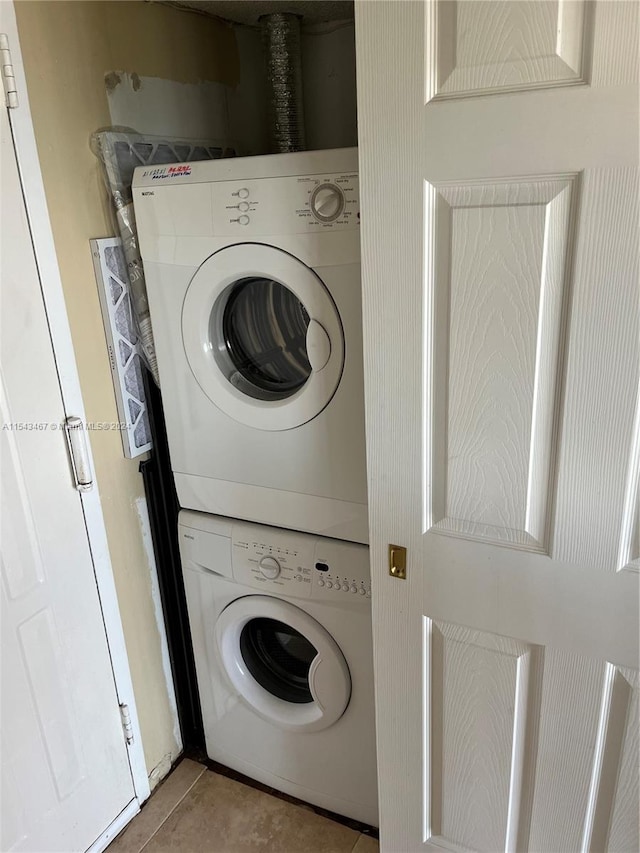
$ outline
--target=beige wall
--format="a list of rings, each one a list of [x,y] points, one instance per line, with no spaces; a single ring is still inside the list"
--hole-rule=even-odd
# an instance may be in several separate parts
[[[104,76],[111,71],[125,71],[188,83],[203,80],[235,84],[240,76],[233,32],[215,20],[144,2],[106,2],[87,0],[64,2],[20,0],[15,4],[30,101],[50,214],[88,421],[118,421],[97,293],[88,242],[90,238],[112,235],[98,163],[89,148],[90,133],[110,123]],[[144,547],[136,505],[144,491],[136,460],[125,460],[118,432],[92,432],[91,439],[141,727],[148,771],[166,765],[177,756],[174,721],[163,670],[161,645],[151,592],[151,571]]]

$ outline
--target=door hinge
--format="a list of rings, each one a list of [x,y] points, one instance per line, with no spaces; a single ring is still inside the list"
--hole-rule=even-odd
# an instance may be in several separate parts
[[[18,100],[16,83],[8,38],[6,34],[0,32],[0,63],[2,67],[2,75],[5,94],[5,98],[6,106],[11,109],[18,107]]]
[[[127,745],[131,745],[134,740],[133,730],[129,708],[128,704],[122,703],[119,706],[120,710],[123,730]]]
[[[80,491],[89,491],[93,485],[93,479],[89,451],[87,443],[85,426],[81,418],[74,416],[67,418],[64,425],[70,452],[76,488]]]

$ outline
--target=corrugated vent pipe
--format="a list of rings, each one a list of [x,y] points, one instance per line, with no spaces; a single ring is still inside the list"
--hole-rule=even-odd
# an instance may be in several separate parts
[[[293,152],[305,149],[300,32],[300,19],[296,14],[278,12],[261,17],[260,22],[262,27],[266,53],[271,147],[272,153],[280,153]]]

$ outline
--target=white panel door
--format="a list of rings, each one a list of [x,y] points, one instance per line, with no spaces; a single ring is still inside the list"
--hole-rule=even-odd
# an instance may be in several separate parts
[[[356,2],[357,62],[363,240],[365,369],[382,850],[638,851],[638,618],[640,425],[639,380],[640,291],[638,278],[638,2],[447,2],[366,2]],[[387,567],[389,543],[408,547],[407,580],[391,578]]]
[[[85,851],[135,797],[94,571],[79,493],[75,490],[62,426],[65,415],[21,190],[6,109],[1,107],[1,330],[0,351],[1,465],[1,719],[1,851],[10,851]]]

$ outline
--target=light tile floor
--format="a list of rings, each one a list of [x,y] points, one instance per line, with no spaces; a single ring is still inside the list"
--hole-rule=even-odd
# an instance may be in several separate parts
[[[124,831],[108,848],[108,853],[188,853],[286,853],[377,853],[379,842],[348,827],[317,814],[309,808],[294,804],[210,771],[200,764],[184,759]]]

